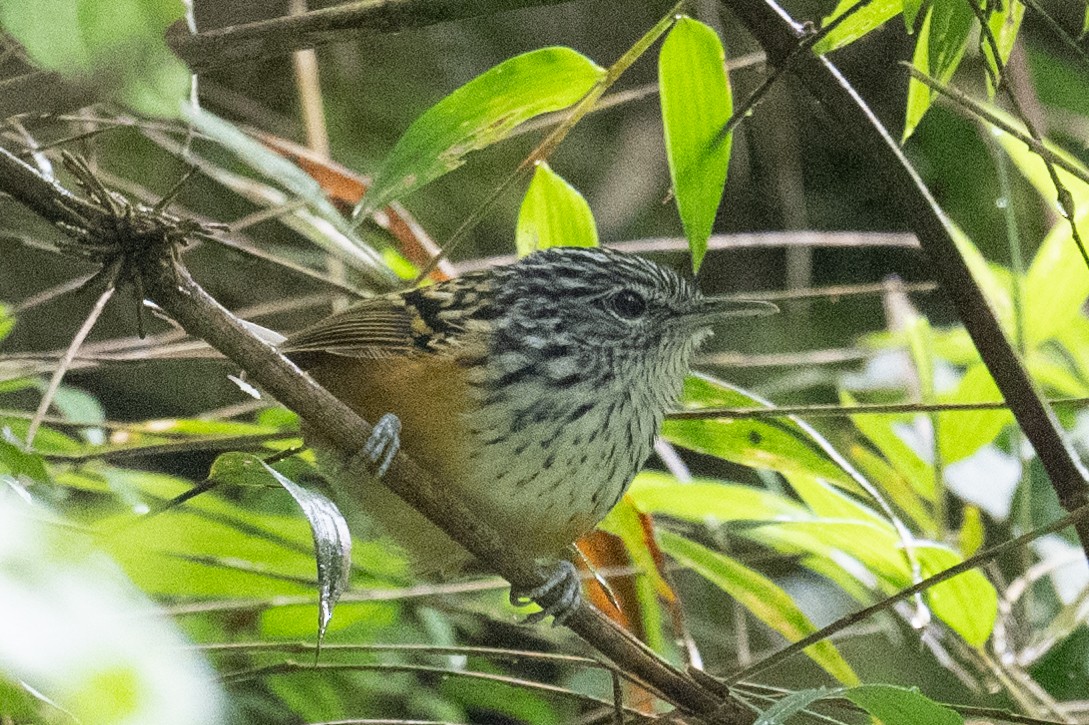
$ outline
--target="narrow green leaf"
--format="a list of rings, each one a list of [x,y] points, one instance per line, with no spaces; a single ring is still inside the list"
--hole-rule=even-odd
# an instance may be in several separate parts
[[[963,507],[962,522],[958,537],[958,541],[962,554],[966,557],[970,557],[982,548],[986,536],[986,532],[981,511],[978,506],[967,504]]]
[[[18,0],[0,0],[0,24],[21,43],[35,63],[44,68],[58,72],[73,82],[93,90],[101,98],[115,100],[144,115],[173,118],[178,116],[189,91],[190,75],[186,67],[166,45],[164,34],[168,26],[183,16],[183,3],[178,0],[39,0],[30,3]]]
[[[466,155],[503,139],[518,125],[540,114],[562,109],[574,104],[605,76],[605,70],[574,50],[564,47],[549,47],[519,55],[495,66],[454,91],[422,114],[401,137],[377,173],[373,184],[356,210],[355,218],[365,217],[394,199],[399,199],[464,163]]]
[[[516,248],[519,256],[525,256],[535,251],[561,246],[584,247],[595,247],[598,243],[596,224],[588,204],[582,195],[565,180],[553,171],[546,162],[540,162],[537,166],[522,203],[516,228]]]
[[[674,533],[663,530],[658,535],[663,550],[680,563],[692,569],[735,599],[761,621],[791,641],[796,641],[814,632],[816,628],[808,618],[795,604],[788,594],[766,577],[730,558]],[[831,675],[845,684],[858,683],[858,677],[830,641],[823,641],[806,648],[804,652]]]
[[[822,687],[791,692],[777,701],[758,715],[754,725],[782,725],[795,715],[803,711],[813,703],[826,697],[834,696],[841,692],[841,688],[830,689]]]
[[[965,51],[972,26],[976,18],[967,0],[933,0],[917,38],[912,64],[916,69],[942,83],[948,83],[959,65]],[[909,88],[903,141],[909,138],[931,105],[933,92],[923,83],[913,78],[909,82]]]
[[[992,100],[997,90],[994,79],[1000,80],[1001,72],[1007,62],[1020,29],[1026,6],[1019,0],[1006,0],[1006,2],[996,4],[988,19],[987,26],[998,50],[997,60],[991,44],[985,35],[981,33],[980,42],[981,53],[988,67],[986,75],[988,94]]]
[[[815,474],[844,485],[853,485],[849,475],[830,458],[816,438],[816,432],[789,418],[760,420],[719,418],[704,420],[667,420],[662,427],[663,435],[672,442],[687,448],[751,467],[783,471],[798,470]],[[686,409],[706,407],[769,407],[768,402],[728,384],[704,375],[692,375],[685,380],[684,401]]]
[[[725,67],[725,52],[717,33],[711,28],[691,18],[679,18],[662,47],[659,59],[659,79],[661,108],[670,173],[679,213],[692,254],[693,269],[698,272],[722,196],[730,157],[732,134],[723,132],[733,110],[731,93]]]
[[[964,725],[964,718],[951,709],[932,700],[921,694],[917,688],[907,688],[883,684],[868,684],[841,690],[837,695],[853,702],[886,725],[916,725],[923,723],[930,725]]]
[[[872,0],[845,19],[813,46],[813,53],[824,54],[842,48],[860,39],[881,26],[890,19],[906,9],[903,0]],[[821,21],[821,26],[825,27],[859,4],[858,0],[841,0],[832,12]]]

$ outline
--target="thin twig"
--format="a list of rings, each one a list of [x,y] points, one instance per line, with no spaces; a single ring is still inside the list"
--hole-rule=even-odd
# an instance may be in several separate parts
[[[35,413],[28,426],[25,441],[26,448],[31,450],[36,433],[54,398],[66,373],[84,341],[93,328],[116,289],[116,284],[121,267],[121,260],[119,259],[105,271],[106,289],[102,292],[83,323],[74,336],[52,376]]]

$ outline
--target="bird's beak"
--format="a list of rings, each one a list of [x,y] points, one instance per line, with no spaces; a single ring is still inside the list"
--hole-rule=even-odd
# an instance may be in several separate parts
[[[701,327],[711,325],[723,318],[762,316],[778,313],[779,309],[775,304],[765,301],[720,297],[711,297],[700,300],[695,306],[684,315],[685,321],[693,327]]]

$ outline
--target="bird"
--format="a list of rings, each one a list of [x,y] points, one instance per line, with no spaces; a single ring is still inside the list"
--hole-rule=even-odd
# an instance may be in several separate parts
[[[572,542],[592,530],[619,500],[652,451],[654,439],[667,411],[677,403],[693,355],[721,316],[759,314],[775,308],[768,303],[708,298],[675,271],[640,257],[600,247],[552,247],[515,261],[414,289],[372,297],[288,336],[278,348],[365,420],[378,421],[371,437],[351,456],[303,430],[338,499],[347,498],[423,572],[458,573],[473,559],[467,551],[379,481],[395,453],[402,450],[456,495],[506,541],[534,559],[555,560]],[[512,603],[550,601],[541,613],[561,621],[579,599],[579,580],[573,564],[561,558],[544,589],[511,593]]]

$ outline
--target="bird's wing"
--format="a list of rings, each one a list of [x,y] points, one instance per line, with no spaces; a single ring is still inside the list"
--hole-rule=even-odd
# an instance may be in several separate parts
[[[368,299],[342,312],[330,316],[288,337],[279,347],[283,353],[321,353],[373,359],[415,354],[428,350],[427,328],[414,309],[408,306],[401,296],[391,295]]]

